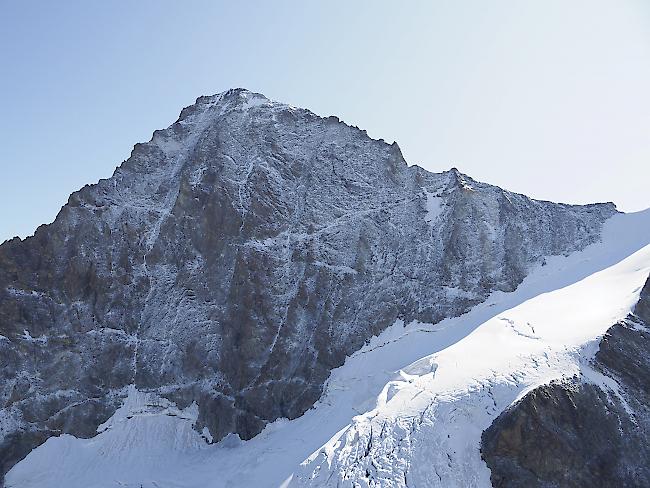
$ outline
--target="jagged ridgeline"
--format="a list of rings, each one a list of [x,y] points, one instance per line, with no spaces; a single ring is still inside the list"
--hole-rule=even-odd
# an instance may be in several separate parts
[[[130,157],[108,178],[74,193],[52,224],[40,227],[32,238],[5,241],[0,253],[0,475],[50,436],[69,433],[82,438],[95,435],[97,426],[110,417],[126,395],[128,385],[156,393],[184,407],[196,402],[199,409],[198,431],[208,430],[215,441],[232,432],[249,439],[275,418],[300,416],[318,399],[329,373],[374,335],[399,319],[432,322],[464,313],[496,290],[513,291],[541,256],[570,253],[598,240],[603,222],[617,211],[612,204],[574,206],[538,201],[475,181],[454,169],[437,174],[406,164],[397,145],[374,139],[355,127],[239,89],[196,100],[169,128],[155,132],[150,142],[136,145]]]

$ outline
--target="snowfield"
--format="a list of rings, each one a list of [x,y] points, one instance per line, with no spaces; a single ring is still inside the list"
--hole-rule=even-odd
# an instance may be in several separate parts
[[[616,387],[588,367],[601,334],[630,311],[650,270],[650,211],[613,216],[604,227],[602,242],[565,257],[548,257],[544,266],[534,269],[513,293],[498,292],[464,315],[435,324],[397,322],[373,339],[332,373],[321,400],[303,416],[294,420],[277,420],[254,439],[244,442],[232,435],[215,444],[206,443],[209,433],[197,433],[192,427],[198,413],[195,404],[182,411],[166,400],[131,388],[125,403],[92,439],[78,439],[69,435],[51,438],[6,474],[7,487],[20,488],[131,487],[140,488],[338,486],[346,487],[394,486],[447,487],[490,486],[488,469],[479,456],[480,433],[507,407],[532,388],[555,379],[580,375],[616,396]],[[433,195],[426,209],[433,222],[439,207]]]

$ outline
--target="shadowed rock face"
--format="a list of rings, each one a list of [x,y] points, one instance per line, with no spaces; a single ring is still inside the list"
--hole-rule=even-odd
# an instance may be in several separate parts
[[[616,212],[612,204],[573,206],[537,201],[473,180],[454,169],[437,175],[406,164],[397,146],[378,141],[332,117],[323,118],[243,90],[231,90],[220,95],[199,98],[196,104],[183,110],[177,122],[136,147],[112,177],[74,193],[52,224],[40,227],[32,238],[4,242],[0,253],[0,475],[49,436],[67,433],[86,438],[116,410],[131,383],[171,399],[183,408],[195,401],[199,407],[198,429],[208,428],[215,440],[233,432],[249,439],[275,418],[299,416],[317,400],[330,371],[365,342],[397,319],[433,322],[463,313],[496,290],[512,291],[543,256],[570,253],[598,240],[603,222]]]
[[[650,487],[650,354],[650,278],[646,283],[634,312],[623,321],[611,327],[601,341],[593,366],[597,371],[615,380],[618,385],[618,394],[577,379],[540,387],[527,394],[522,400],[500,415],[483,434],[481,452],[491,471],[491,480],[494,487]]]

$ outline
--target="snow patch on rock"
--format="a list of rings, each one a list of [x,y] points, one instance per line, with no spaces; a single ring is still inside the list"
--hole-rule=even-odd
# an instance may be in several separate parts
[[[443,198],[435,194],[425,190],[426,200],[426,214],[425,219],[429,224],[433,225],[443,212],[444,206],[444,202]]]

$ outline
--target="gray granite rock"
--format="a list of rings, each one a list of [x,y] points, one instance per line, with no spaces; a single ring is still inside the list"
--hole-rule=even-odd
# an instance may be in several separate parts
[[[246,439],[254,436],[271,420],[301,416],[318,399],[330,371],[373,336],[398,319],[432,322],[462,314],[497,290],[512,291],[543,256],[570,253],[598,240],[603,222],[617,211],[612,204],[574,206],[538,201],[475,181],[454,169],[437,175],[406,164],[397,145],[372,139],[355,127],[239,89],[196,100],[169,128],[155,132],[150,142],[136,145],[130,157],[108,178],[74,193],[52,224],[39,227],[33,238],[7,240],[0,249],[0,476],[46,438],[63,432],[87,438],[116,410],[131,383],[171,399],[181,407],[197,402],[199,410],[198,430],[207,427],[216,441],[231,432]]]

